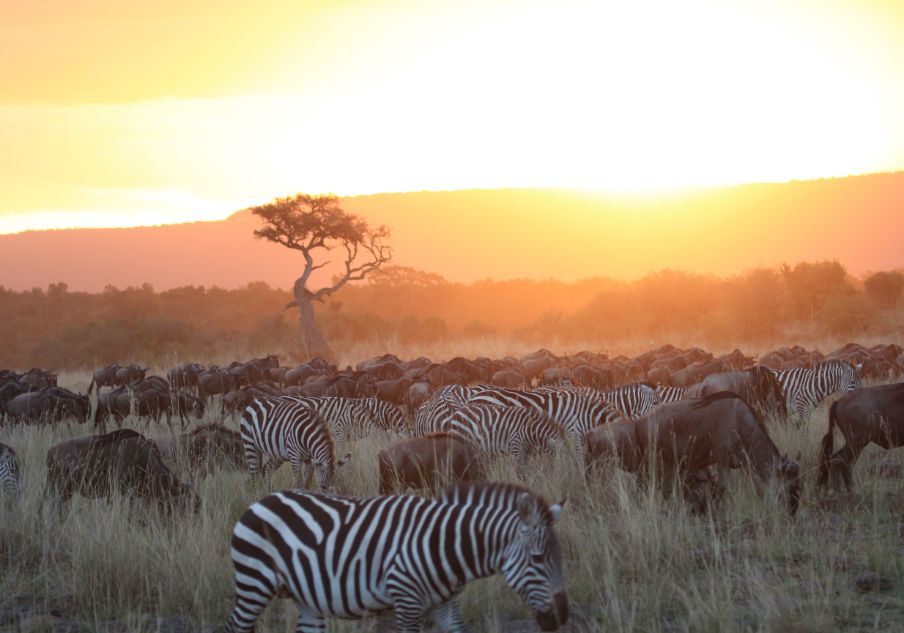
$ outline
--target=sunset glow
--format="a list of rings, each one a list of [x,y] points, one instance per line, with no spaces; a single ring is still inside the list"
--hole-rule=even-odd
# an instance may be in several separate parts
[[[898,1],[736,0],[643,0],[636,2],[414,2],[118,2],[95,0],[75,3],[3,1],[0,52],[0,84],[0,232],[79,226],[127,226],[220,218],[246,206],[298,191],[351,194],[398,191],[517,187],[555,187],[643,193],[698,186],[814,178],[904,169],[904,4]]]

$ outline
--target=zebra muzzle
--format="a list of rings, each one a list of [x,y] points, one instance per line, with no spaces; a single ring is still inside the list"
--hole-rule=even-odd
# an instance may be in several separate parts
[[[569,613],[569,609],[567,597],[564,592],[553,594],[554,608],[547,611],[536,613],[536,621],[541,630],[546,631],[554,631],[567,622]]]

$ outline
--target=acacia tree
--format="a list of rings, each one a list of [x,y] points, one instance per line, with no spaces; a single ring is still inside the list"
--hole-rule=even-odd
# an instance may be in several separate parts
[[[255,230],[255,237],[262,238],[301,252],[305,260],[304,270],[294,283],[293,292],[295,300],[286,307],[298,306],[303,345],[308,358],[319,357],[329,360],[336,360],[333,351],[320,332],[315,322],[313,301],[322,301],[350,281],[362,280],[391,260],[391,249],[388,243],[389,231],[385,226],[372,227],[361,217],[342,210],[337,197],[333,195],[314,196],[300,193],[293,196],[276,199],[269,203],[252,208],[252,213],[263,220],[263,228]],[[333,259],[324,259],[334,249],[341,252],[344,262],[344,270],[334,278],[332,285],[313,290],[307,287],[312,273],[332,263]]]

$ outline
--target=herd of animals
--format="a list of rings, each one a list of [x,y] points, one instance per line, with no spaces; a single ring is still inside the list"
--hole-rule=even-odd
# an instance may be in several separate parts
[[[341,370],[319,358],[295,367],[280,367],[276,355],[219,368],[187,363],[155,377],[138,365],[106,367],[95,371],[86,395],[58,387],[53,373],[35,368],[23,374],[0,369],[0,401],[5,425],[93,421],[96,434],[64,440],[48,450],[45,495],[61,507],[74,493],[93,498],[119,493],[155,502],[161,513],[198,511],[201,501],[191,486],[178,480],[170,466],[180,452],[195,473],[225,465],[259,474],[290,461],[296,489],[271,494],[251,506],[235,525],[231,545],[236,585],[234,607],[225,630],[249,631],[272,599],[291,596],[299,606],[298,631],[324,631],[327,617],[356,618],[393,609],[399,631],[418,631],[428,615],[446,632],[465,629],[456,598],[467,582],[499,572],[534,611],[541,630],[556,630],[569,619],[560,548],[554,529],[565,503],[550,503],[524,486],[531,458],[558,450],[576,450],[589,478],[599,480],[610,464],[639,475],[638,482],[656,477],[665,491],[679,490],[692,503],[719,497],[723,471],[747,466],[758,479],[780,481],[791,515],[799,508],[802,485],[799,463],[779,453],[766,423],[806,425],[811,411],[832,393],[842,396],[829,407],[829,427],[820,447],[818,486],[852,485],[851,471],[862,449],[872,442],[887,449],[904,443],[904,351],[894,343],[866,348],[852,343],[827,355],[795,346],[752,359],[737,351],[717,357],[701,349],[666,346],[631,359],[586,352],[560,358],[544,349],[519,359],[457,358],[438,364],[424,357],[406,362],[387,354]],[[351,439],[375,433],[395,433],[398,441],[378,453],[380,497],[347,497],[333,494],[337,470],[353,456],[345,450]],[[0,443],[0,495],[18,497],[22,485],[15,449]],[[521,483],[487,482],[487,461],[497,455],[512,455]],[[170,437],[156,442],[120,424],[128,417],[159,421],[165,414]],[[224,422],[237,416],[239,432],[222,422],[189,424],[213,409]],[[846,441],[840,451],[833,450],[836,426]],[[183,422],[178,436],[170,424],[173,413]],[[105,432],[111,419],[120,428]]]

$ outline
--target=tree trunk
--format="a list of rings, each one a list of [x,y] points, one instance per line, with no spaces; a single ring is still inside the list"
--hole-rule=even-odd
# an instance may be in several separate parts
[[[299,310],[299,317],[303,344],[307,360],[319,357],[330,362],[336,362],[335,354],[320,332],[316,324],[313,305],[307,295],[303,285],[295,283],[294,294]]]

